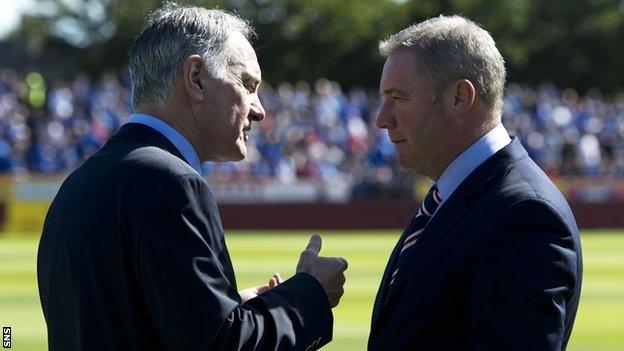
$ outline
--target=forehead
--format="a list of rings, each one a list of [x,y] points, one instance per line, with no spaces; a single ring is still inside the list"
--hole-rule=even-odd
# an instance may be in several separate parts
[[[431,99],[434,93],[433,81],[426,76],[426,70],[424,61],[419,58],[413,50],[402,50],[389,55],[384,65],[380,83],[380,92],[382,96],[387,96],[396,92],[400,95],[420,98],[425,99]]]
[[[413,85],[418,79],[416,58],[413,52],[409,51],[400,51],[390,55],[385,62],[382,73],[380,85],[381,90],[395,88],[399,86],[406,87]]]
[[[245,74],[250,75],[259,80],[261,76],[261,72],[255,51],[247,39],[240,33],[233,33],[228,40],[229,50],[230,50],[228,63],[232,72],[239,74]]]

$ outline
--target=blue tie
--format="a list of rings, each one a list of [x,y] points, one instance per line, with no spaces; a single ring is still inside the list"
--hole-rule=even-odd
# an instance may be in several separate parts
[[[425,198],[422,202],[417,212],[406,231],[407,234],[402,241],[402,245],[397,262],[397,266],[391,276],[390,285],[392,285],[399,270],[399,263],[404,253],[417,242],[421,234],[442,200],[442,199],[436,185],[431,187],[431,188]]]

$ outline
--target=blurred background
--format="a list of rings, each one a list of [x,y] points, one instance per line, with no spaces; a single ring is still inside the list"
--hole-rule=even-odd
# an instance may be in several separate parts
[[[624,94],[624,0],[503,0],[428,0],[422,1],[388,0],[233,0],[177,2],[229,10],[251,21],[259,34],[254,43],[263,73],[260,95],[268,116],[253,129],[246,160],[238,163],[204,163],[203,172],[218,201],[240,286],[257,285],[273,272],[292,273],[300,250],[313,230],[325,234],[327,253],[345,256],[350,262],[345,296],[337,309],[334,341],[327,350],[364,350],[372,304],[385,262],[403,227],[431,184],[399,168],[393,143],[373,125],[380,105],[378,83],[384,60],[377,53],[377,42],[412,23],[441,14],[461,14],[478,22],[491,33],[506,61],[508,76],[503,121],[509,132],[518,136],[533,158],[552,178],[570,202],[582,232],[586,267],[583,295],[570,350],[624,350]],[[133,37],[141,31],[146,14],[159,6],[160,0],[0,0],[0,324],[13,327],[13,348],[28,350],[46,349],[46,332],[37,292],[35,262],[38,239],[47,209],[65,176],[99,148],[128,120],[131,97],[127,55]]]

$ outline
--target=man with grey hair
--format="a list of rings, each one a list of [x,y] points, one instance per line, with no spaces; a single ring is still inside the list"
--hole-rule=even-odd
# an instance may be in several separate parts
[[[489,33],[471,21],[459,16],[440,16],[406,28],[380,44],[380,50],[387,57],[381,77],[380,90],[383,101],[376,123],[379,128],[387,129],[389,138],[396,145],[400,164],[413,172],[430,178],[434,183],[391,254],[376,297],[368,346],[372,350],[564,350],[569,339],[579,301],[582,267],[579,234],[573,215],[565,199],[549,179],[529,157],[518,139],[509,135],[501,123],[505,74],[504,61]]]
[[[332,311],[343,293],[345,260],[337,257],[319,257],[321,238],[315,234],[301,255],[294,276],[283,282],[277,273],[270,278],[268,284],[239,292],[226,245],[217,206],[201,173],[201,161],[239,161],[246,156],[246,144],[252,121],[261,121],[266,116],[257,94],[261,74],[255,53],[248,40],[253,31],[246,22],[222,11],[168,4],[151,15],[145,29],[138,35],[130,52],[134,113],[116,135],[101,149],[70,175],[60,188],[48,212],[39,246],[38,277],[41,301],[47,325],[50,350],[314,350],[332,340]]]

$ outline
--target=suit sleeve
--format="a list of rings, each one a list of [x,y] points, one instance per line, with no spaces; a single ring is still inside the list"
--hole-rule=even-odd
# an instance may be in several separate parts
[[[505,212],[476,253],[469,295],[469,326],[470,350],[563,350],[568,336],[564,335],[564,323],[571,317],[566,315],[565,305],[572,297],[579,275],[580,256],[575,243],[576,227],[566,222],[556,209],[544,201],[532,199],[516,203]]]
[[[224,241],[216,206],[204,180],[197,176],[182,176],[158,189],[154,189],[161,201],[141,226],[135,262],[138,277],[149,312],[162,341],[169,350],[294,350],[317,349],[331,340],[333,319],[330,306],[322,286],[316,279],[305,273],[297,274],[270,291],[242,304],[236,288],[232,268]]]

